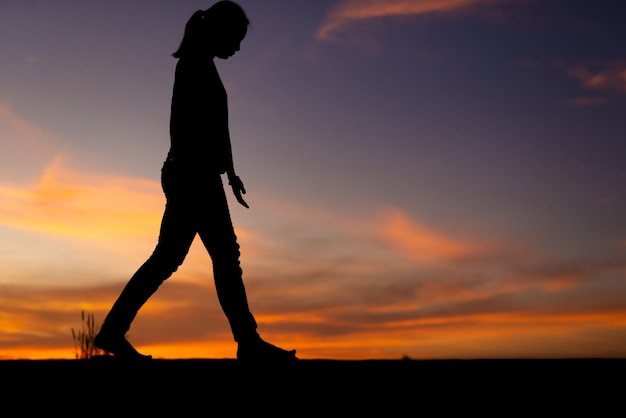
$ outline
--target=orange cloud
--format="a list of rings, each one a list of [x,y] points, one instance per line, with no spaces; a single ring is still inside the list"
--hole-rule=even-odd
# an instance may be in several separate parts
[[[571,77],[576,78],[585,89],[621,94],[626,94],[626,62],[622,61],[615,61],[605,63],[595,68],[591,68],[587,66],[580,65],[569,68],[567,72]]]
[[[618,336],[624,333],[626,307],[620,298],[625,261],[604,262],[600,260],[551,262],[538,256],[540,250],[529,253],[503,252],[500,247],[427,225],[398,208],[360,218],[312,208],[292,206],[260,196],[248,221],[256,222],[254,237],[243,233],[242,246],[244,274],[251,307],[257,318],[260,332],[272,343],[297,348],[301,358],[398,358],[405,354],[415,358],[537,356],[609,355],[626,344]],[[0,225],[49,234],[63,244],[77,237],[89,252],[96,239],[104,248],[129,244],[148,254],[154,243],[164,201],[158,182],[70,170],[61,157],[47,167],[43,176],[30,186],[0,185]],[[64,287],[27,287],[11,279],[0,284],[0,358],[73,358],[71,327],[77,327],[82,309],[95,313],[97,321],[101,320],[137,264],[112,275],[113,264],[102,263],[106,267],[87,277],[74,274]],[[197,244],[197,257],[188,261],[167,281],[141,311],[130,332],[130,338],[141,350],[163,358],[234,357],[235,346],[214,292],[210,258]],[[34,256],[35,268],[26,272],[48,277],[60,273]],[[90,268],[103,257],[99,251],[90,261]],[[74,252],[60,264],[76,260]],[[123,203],[110,205],[112,198]]]
[[[450,12],[468,6],[494,0],[342,0],[330,10],[316,35],[318,39],[326,41],[338,41],[338,33],[354,23],[370,19],[379,18],[419,15],[436,12]]]
[[[460,240],[446,235],[410,219],[400,211],[391,211],[383,216],[379,231],[379,235],[393,247],[408,258],[417,261],[458,260],[477,255],[486,250],[481,245]]]
[[[246,281],[251,307],[257,318],[260,332],[269,340],[282,346],[297,348],[301,358],[398,358],[403,355],[419,358],[438,358],[578,356],[609,356],[626,347],[623,335],[626,324],[626,311],[621,283],[608,281],[609,275],[622,273],[624,263],[547,264],[524,270],[519,278],[493,277],[483,275],[484,264],[473,266],[481,272],[460,273],[449,265],[437,268],[438,275],[428,278],[428,271],[413,270],[403,273],[393,266],[369,264],[369,275],[351,270],[317,268],[317,275],[288,265],[279,271],[248,271]],[[102,285],[53,287],[0,286],[0,358],[26,358],[73,357],[70,328],[79,326],[80,310],[95,312],[97,321],[101,320],[124,283]],[[208,267],[202,280],[180,280],[176,277],[167,281],[141,311],[130,332],[130,338],[141,350],[162,358],[234,357],[235,348],[226,320],[218,305]],[[603,279],[608,287],[596,286]],[[190,273],[183,265],[183,276]]]
[[[64,236],[98,239],[118,239],[124,236],[132,236],[149,234],[154,235],[155,229],[159,224],[164,202],[159,184],[155,181],[80,172],[65,168],[62,157],[58,156],[47,168],[37,183],[27,188],[12,185],[0,184],[0,225],[15,229],[54,234]]]
[[[573,302],[566,306],[555,307],[553,302],[523,306],[515,304],[489,306],[488,300],[472,305],[484,309],[474,311],[463,304],[453,310],[436,308],[446,301],[436,301],[430,309],[403,309],[393,300],[381,300],[378,304],[335,303],[331,306],[311,307],[304,296],[298,301],[285,310],[278,306],[256,309],[261,333],[269,340],[284,347],[295,347],[302,358],[364,359],[371,358],[400,358],[403,354],[415,358],[444,358],[618,356],[625,349],[626,307],[619,297],[612,297],[613,303],[599,300],[593,304]],[[120,284],[103,286],[35,288],[0,286],[0,358],[74,358],[71,329],[80,329],[80,310],[95,313],[96,323],[100,322],[120,288]],[[220,310],[211,283],[202,285],[170,280],[146,305],[131,328],[129,338],[141,350],[160,358],[233,358],[236,348],[224,316]]]

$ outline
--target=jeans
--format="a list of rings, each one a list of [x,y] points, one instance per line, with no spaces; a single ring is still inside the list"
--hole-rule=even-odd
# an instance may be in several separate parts
[[[229,322],[235,341],[251,336],[256,334],[257,323],[249,309],[239,259],[239,247],[232,223],[222,180],[219,174],[204,177],[202,182],[183,180],[172,174],[166,163],[163,170],[161,179],[164,192],[167,200],[162,220],[158,242],[152,254],[130,279],[103,322],[102,332],[108,332],[118,335],[124,335],[128,330],[138,311],[163,282],[171,276],[183,262],[197,233],[212,260],[214,281],[219,302]]]

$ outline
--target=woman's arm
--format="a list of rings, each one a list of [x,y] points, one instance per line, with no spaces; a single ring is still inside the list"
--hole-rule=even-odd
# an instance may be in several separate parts
[[[236,174],[234,168],[233,158],[232,151],[232,147],[229,132],[227,138],[227,143],[225,149],[226,157],[226,172],[229,184],[232,188],[237,201],[242,205],[247,208],[249,208],[248,204],[245,201],[242,196],[246,191],[242,181]]]
[[[246,191],[242,181],[237,175],[235,175],[234,171],[227,172],[229,183],[231,185],[234,194],[238,202],[245,207],[249,209],[249,205],[245,201],[242,196]]]

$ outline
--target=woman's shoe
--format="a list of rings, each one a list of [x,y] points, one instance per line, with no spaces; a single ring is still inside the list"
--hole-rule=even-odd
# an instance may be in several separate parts
[[[94,340],[94,345],[98,348],[110,353],[117,358],[125,360],[148,360],[152,359],[152,355],[145,355],[138,352],[124,336],[113,336],[102,332],[97,334]]]
[[[238,342],[237,359],[242,361],[251,362],[289,362],[299,360],[296,356],[296,350],[285,350],[267,342],[258,337],[250,340]]]

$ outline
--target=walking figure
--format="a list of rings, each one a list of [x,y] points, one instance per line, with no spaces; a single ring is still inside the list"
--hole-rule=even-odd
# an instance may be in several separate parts
[[[187,22],[181,44],[173,55],[177,60],[171,105],[170,126],[171,146],[161,172],[161,181],[166,203],[157,244],[152,254],[130,279],[107,315],[94,342],[95,346],[120,358],[129,359],[151,359],[150,355],[140,354],[127,340],[125,336],[138,312],[160,285],[174,273],[183,262],[196,235],[200,237],[212,260],[215,285],[219,302],[227,318],[237,345],[237,359],[248,361],[287,361],[296,360],[295,350],[285,350],[263,340],[257,332],[257,323],[249,308],[239,260],[240,252],[230,215],[222,179],[224,172],[238,203],[249,208],[242,196],[246,191],[234,168],[228,125],[227,95],[214,62],[214,58],[227,59],[236,53],[247,33],[249,21],[243,9],[233,1],[219,1],[208,9],[196,11]]]

